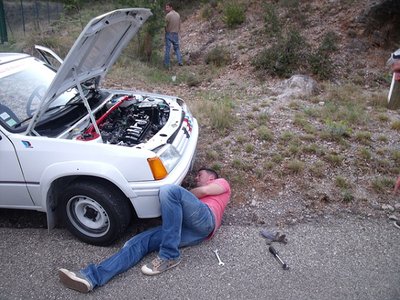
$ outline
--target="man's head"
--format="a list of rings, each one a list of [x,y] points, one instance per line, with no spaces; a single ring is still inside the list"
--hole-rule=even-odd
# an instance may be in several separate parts
[[[173,6],[171,2],[168,2],[167,4],[166,2],[165,9],[167,13],[173,10]]]
[[[199,170],[196,177],[197,186],[204,186],[208,184],[211,181],[218,178],[219,177],[218,173],[214,170],[209,168],[205,168],[203,167],[199,169]]]

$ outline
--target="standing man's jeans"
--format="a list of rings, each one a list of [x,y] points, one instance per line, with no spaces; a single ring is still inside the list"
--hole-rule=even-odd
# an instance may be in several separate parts
[[[162,226],[150,229],[135,236],[125,243],[125,245],[115,254],[97,265],[91,264],[80,272],[91,282],[93,287],[102,286],[115,276],[127,270],[133,266],[148,253],[159,249],[158,256],[163,259],[173,259],[179,257],[180,253],[177,247],[182,247],[197,244],[206,239],[215,228],[215,222],[213,214],[209,207],[195,197],[192,193],[181,187],[176,185],[165,185],[160,190],[160,200],[162,216]]]
[[[178,33],[174,32],[166,32],[165,37],[165,50],[164,65],[169,68],[170,62],[170,53],[171,43],[173,46],[173,48],[177,58],[179,66],[180,65],[182,65],[182,59],[179,47],[179,37]]]

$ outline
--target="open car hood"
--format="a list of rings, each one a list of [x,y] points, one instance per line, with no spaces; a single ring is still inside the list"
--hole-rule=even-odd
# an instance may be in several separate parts
[[[27,130],[29,134],[34,128],[41,116],[48,108],[54,100],[67,90],[76,86],[80,86],[81,83],[93,78],[98,82],[101,81],[129,42],[136,34],[143,24],[152,14],[149,9],[139,8],[130,8],[112,11],[91,20],[84,29],[72,47],[58,70],[56,75],[46,92]]]

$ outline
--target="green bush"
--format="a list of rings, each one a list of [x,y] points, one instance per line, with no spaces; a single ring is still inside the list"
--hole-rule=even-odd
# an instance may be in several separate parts
[[[258,70],[261,70],[271,75],[276,75],[280,77],[288,77],[292,75],[302,67],[307,60],[307,49],[309,48],[305,40],[298,31],[292,30],[287,37],[283,38],[271,47],[262,51],[252,62],[253,66]]]
[[[333,52],[338,50],[338,36],[333,32],[329,32],[324,35],[321,44],[314,52],[298,31],[289,29],[287,36],[281,36],[281,25],[274,8],[273,4],[265,4],[265,25],[266,31],[278,37],[278,41],[269,48],[264,49],[253,61],[252,64],[256,69],[264,72],[270,75],[275,75],[281,77],[288,77],[299,71],[309,71],[321,79],[327,79],[331,77],[334,69],[333,62],[331,58]]]
[[[239,4],[234,2],[235,3],[229,3],[224,7],[223,16],[223,20],[226,25],[230,28],[234,28],[238,25],[242,24],[245,20],[245,12],[243,6]]]
[[[282,27],[281,22],[276,11],[276,9],[274,5],[270,3],[266,3],[265,5],[264,3],[264,15],[265,31],[271,36],[277,36],[281,34]]]
[[[332,31],[328,31],[323,37],[323,39],[319,48],[319,50],[324,52],[326,53],[330,53],[334,52],[338,50],[338,45],[337,47],[338,41],[338,37],[336,33]]]
[[[337,41],[338,43],[338,37],[335,32],[330,31],[325,34],[321,43],[318,49],[309,56],[309,62],[312,73],[316,75],[321,79],[327,79],[331,77],[333,72],[333,62],[331,58],[332,53],[338,50]]]
[[[317,51],[311,54],[309,58],[309,62],[311,70],[311,72],[315,75],[316,75],[321,79],[328,79],[332,76],[333,70],[332,61],[330,57],[323,52],[317,50]]]
[[[217,46],[208,52],[205,57],[205,63],[208,64],[212,64],[219,67],[224,66],[230,63],[231,59],[230,54],[225,48],[221,46]]]

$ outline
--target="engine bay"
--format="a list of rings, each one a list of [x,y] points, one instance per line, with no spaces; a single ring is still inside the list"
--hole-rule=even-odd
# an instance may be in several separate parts
[[[170,112],[168,104],[162,98],[157,98],[128,95],[121,95],[109,101],[95,116],[97,125],[104,143],[114,144],[132,147],[136,145],[147,141],[157,133],[165,125],[168,120]],[[99,137],[93,125],[92,125],[76,138],[85,141],[89,141]]]

